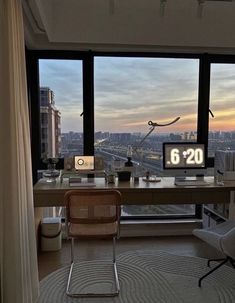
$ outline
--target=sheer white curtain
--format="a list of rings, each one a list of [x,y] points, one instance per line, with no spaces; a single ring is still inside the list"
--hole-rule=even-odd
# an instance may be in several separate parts
[[[27,102],[26,74],[25,65],[25,52],[21,0],[0,0],[0,187],[0,275],[0,280],[1,284],[0,293],[2,303],[29,303],[36,302],[39,288],[34,223],[33,200],[31,169],[30,138]]]

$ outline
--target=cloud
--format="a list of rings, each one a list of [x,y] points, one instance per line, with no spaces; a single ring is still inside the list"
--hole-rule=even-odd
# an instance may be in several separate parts
[[[166,123],[177,117],[182,117],[170,130],[183,129],[189,131],[190,127],[196,129],[197,123],[198,82],[199,74],[199,59],[152,58],[96,57],[94,64],[94,78],[95,126],[96,130],[115,132],[124,131],[140,131],[145,132],[150,127],[146,124],[149,120]],[[55,93],[56,105],[61,112],[62,122],[62,131],[75,130],[81,129],[82,125],[80,114],[83,108],[82,60],[46,60],[42,59],[40,63],[40,85],[50,87]],[[228,123],[235,115],[233,110],[235,91],[235,69],[233,65],[218,65],[212,64],[211,91],[211,108],[216,117],[213,121]]]
[[[55,100],[57,107],[66,108],[75,105],[82,104],[82,65],[81,61],[71,60],[40,60],[40,86],[48,86],[55,94]]]

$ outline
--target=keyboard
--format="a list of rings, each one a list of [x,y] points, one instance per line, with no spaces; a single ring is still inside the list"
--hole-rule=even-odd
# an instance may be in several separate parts
[[[72,187],[96,187],[96,184],[92,182],[72,182],[74,183],[69,183],[69,186]]]
[[[204,180],[194,180],[196,179],[192,180],[184,179],[180,180],[179,178],[179,180],[175,180],[175,185],[180,186],[207,186],[208,184],[209,183]]]

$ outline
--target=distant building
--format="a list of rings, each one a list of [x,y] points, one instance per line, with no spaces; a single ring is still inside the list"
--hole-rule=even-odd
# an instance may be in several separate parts
[[[131,135],[132,137],[131,133],[111,133],[110,136],[111,141],[117,142],[128,143],[131,141]]]
[[[83,153],[83,133],[79,132],[70,131],[67,133],[62,133],[61,136],[61,156],[68,157],[70,157],[74,155],[82,155]]]
[[[235,132],[232,132],[231,135],[233,141],[235,138]]]
[[[214,131],[214,139],[218,140],[219,138],[220,140],[220,131],[216,131],[215,133]]]
[[[41,130],[41,153],[46,155],[50,157],[55,157],[60,155],[61,149],[61,114],[59,110],[55,107],[54,92],[48,87],[40,87],[40,108]]]
[[[223,135],[225,140],[231,140],[232,138],[232,133],[230,132],[224,132]]]
[[[191,131],[189,136],[189,140],[192,141],[196,141],[197,139],[197,133],[192,131]]]
[[[179,134],[170,133],[169,136],[170,140],[173,141],[181,141],[182,140],[182,136]]]
[[[96,132],[95,135],[95,140],[99,140],[103,139],[103,134],[100,130],[99,132]]]

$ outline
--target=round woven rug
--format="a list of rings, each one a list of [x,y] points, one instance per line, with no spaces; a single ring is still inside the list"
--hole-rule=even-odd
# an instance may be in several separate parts
[[[141,251],[132,251],[119,255],[117,262],[120,285],[121,290],[119,296],[112,298],[70,298],[65,293],[69,269],[69,267],[62,268],[52,273],[42,280],[40,284],[40,294],[39,303],[52,303],[79,302],[84,303],[88,302],[98,303],[102,302],[107,303],[177,303],[235,303],[235,270],[227,266],[223,266],[202,281],[202,287],[198,288],[198,278],[208,271],[207,260],[200,258],[176,255],[160,251]],[[109,291],[113,286],[110,277],[113,278],[112,267],[101,261],[80,261],[79,266],[74,267],[71,290],[80,291]]]

